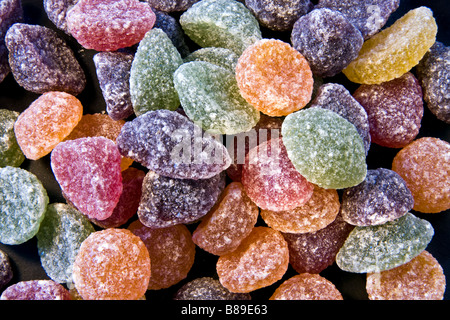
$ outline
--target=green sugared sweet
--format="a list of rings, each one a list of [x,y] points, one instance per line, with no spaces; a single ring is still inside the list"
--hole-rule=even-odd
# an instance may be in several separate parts
[[[20,114],[17,112],[5,109],[0,109],[0,167],[10,166],[17,167],[21,165],[25,159],[25,157],[19,146],[15,137],[14,130],[14,124]]]
[[[188,55],[184,60],[185,62],[198,61],[205,61],[217,65],[233,72],[235,72],[236,67],[239,56],[229,49],[224,48],[212,47],[202,48],[195,51]]]

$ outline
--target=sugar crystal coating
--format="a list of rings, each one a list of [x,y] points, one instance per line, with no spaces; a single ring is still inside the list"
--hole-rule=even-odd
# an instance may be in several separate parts
[[[184,11],[188,9],[195,3],[199,1],[200,0],[146,0],[146,1],[151,7],[161,11],[167,12],[180,11]]]
[[[0,290],[1,290],[12,280],[13,276],[13,271],[9,257],[4,251],[0,250]]]
[[[231,292],[221,284],[219,280],[209,277],[200,277],[202,278],[197,278],[183,285],[176,293],[173,300],[251,300],[251,297],[249,293],[235,293]]]
[[[184,60],[185,62],[198,61],[203,61],[211,63],[217,65],[226,69],[234,73],[235,71],[239,56],[229,49],[224,48],[212,47],[206,48],[201,48],[193,52],[187,56]]]
[[[13,111],[6,109],[0,109],[0,167],[10,166],[17,167],[21,165],[25,159],[25,157],[17,142],[15,135],[14,129],[14,125],[19,115],[19,112]]]
[[[68,28],[66,18],[67,20],[67,11],[71,9],[79,0],[44,0],[43,3],[44,9],[50,21],[59,29],[64,31],[65,33],[70,34],[70,32]]]
[[[10,286],[6,288],[0,296],[0,300],[72,300],[69,291],[60,284],[52,280],[29,280],[27,281],[21,281]]]
[[[156,15],[156,19],[155,23],[153,27],[158,28],[162,30],[167,34],[169,38],[180,53],[183,58],[187,56],[190,52],[190,48],[187,45],[185,41],[185,36],[180,24],[179,24],[178,20],[171,16],[169,13],[161,11],[155,10],[153,6],[152,9]]]

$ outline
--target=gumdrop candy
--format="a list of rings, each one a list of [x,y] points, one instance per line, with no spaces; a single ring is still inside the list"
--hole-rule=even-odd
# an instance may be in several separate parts
[[[53,150],[51,154],[51,168],[65,198],[79,210],[88,217],[102,220],[110,217],[118,202],[123,189],[121,171],[120,165],[121,161],[121,157],[116,145],[113,141],[104,137],[86,137],[59,143]]]
[[[59,29],[70,35],[69,29],[67,25],[67,12],[80,0],[43,0],[43,8],[46,13],[49,20]]]
[[[195,255],[195,245],[192,240],[190,231],[185,225],[181,224],[172,226],[165,228],[152,229],[145,226],[137,219],[128,228],[133,234],[141,238],[148,250],[151,258],[151,277],[148,286],[148,290],[157,290],[171,287],[186,278],[194,263]]]
[[[395,220],[387,222],[381,225],[362,227],[357,226],[351,232],[336,256],[336,262],[339,268],[347,272],[360,273],[364,273],[379,272],[395,268],[410,261],[423,251],[431,240],[434,234],[434,230],[431,224],[426,220],[417,217],[410,213],[408,213]]]
[[[144,38],[140,42],[131,66],[130,75],[130,91],[131,99],[135,114],[138,116],[152,110],[161,109],[175,110],[179,107],[180,103],[177,92],[174,87],[173,80],[173,74],[176,70],[183,62],[182,57],[165,32],[158,28],[154,28],[146,33]]]
[[[148,251],[142,240],[130,231],[126,229],[109,228],[101,231],[97,231],[91,234],[81,245],[73,266],[73,281],[78,292],[83,300],[136,300],[141,298],[146,293],[151,274],[151,262]]]
[[[200,0],[146,0],[146,1],[151,7],[161,11],[168,12],[184,11],[188,9],[195,3],[199,1]]]
[[[431,10],[426,7],[419,7],[408,12],[389,27],[384,29],[365,41],[357,57],[342,71],[350,81],[362,84],[378,84],[392,80],[401,76],[416,66],[436,40],[437,26]]]
[[[250,45],[262,38],[261,31],[257,20],[245,5],[233,0],[203,0],[194,4],[180,16],[180,23],[186,35],[201,47],[220,47],[230,49],[239,55]]]
[[[239,58],[236,68],[236,78],[241,94],[245,99],[248,102],[258,110],[270,116],[284,116],[302,108],[310,101],[313,88],[313,79],[311,70],[307,61],[300,53],[287,43],[280,40],[272,39],[262,39],[247,48]]]
[[[363,140],[354,125],[333,111],[320,108],[308,108],[288,115],[283,122],[282,129],[283,142],[286,148],[287,153],[295,168],[310,182],[326,189],[340,189],[350,187],[361,183],[365,178],[367,171],[366,158]]]
[[[280,211],[293,209],[307,202],[311,197],[313,193],[314,185],[298,172],[289,158],[285,147],[281,138],[276,138],[262,143],[250,150],[246,157],[248,159],[244,165],[242,175],[242,183],[247,194],[254,203],[263,210]]]
[[[67,26],[70,33],[84,48],[99,51],[115,51],[122,48],[129,47],[141,41],[144,36],[154,25],[156,17],[148,4],[140,2],[136,0],[78,0],[76,4],[67,11],[66,20]]]
[[[0,190],[0,242],[6,244],[20,244],[25,242],[34,237],[38,231],[45,214],[49,200],[47,192],[37,177],[26,170],[20,168],[7,166],[0,169],[0,184],[2,187]]]
[[[301,17],[295,23],[291,35],[291,40],[293,47],[301,53],[309,63],[312,71],[316,75],[322,77],[331,77],[336,75],[349,65],[351,61],[357,57],[364,41],[360,32],[344,15],[339,12],[325,8],[315,9]]]
[[[185,40],[185,36],[180,24],[176,19],[166,12],[155,10],[153,6],[152,9],[156,16],[156,20],[153,28],[157,28],[162,30],[166,33],[173,44],[178,50],[180,54],[183,58],[187,56],[190,52],[190,50]]]
[[[0,290],[2,290],[12,279],[14,274],[13,271],[11,263],[9,257],[4,251],[0,250]]]
[[[200,179],[196,180],[188,179],[176,179],[162,176],[150,170],[146,175],[143,182],[141,199],[137,213],[140,221],[146,226],[153,228],[163,228],[178,224],[185,224],[194,222],[206,215],[216,202],[225,187],[225,174],[219,174],[208,179]]]
[[[324,277],[317,274],[302,273],[286,280],[280,284],[272,295],[268,300],[343,300],[342,295],[333,283]]]
[[[14,126],[14,131],[19,145],[26,158],[33,160],[39,159],[47,155],[55,148],[57,144],[64,140],[76,126],[82,118],[83,111],[83,107],[80,101],[72,95],[64,92],[55,92],[54,91],[44,93],[31,103],[29,107],[20,114]]]
[[[223,48],[211,47],[206,48],[201,48],[193,52],[187,56],[184,60],[185,62],[198,61],[203,61],[211,63],[217,65],[226,69],[234,73],[235,71],[239,56],[229,49]]]
[[[259,121],[259,112],[242,97],[239,90],[234,73],[226,69],[211,63],[203,61],[194,61],[185,63],[178,68],[174,74],[174,84],[184,110],[187,116],[195,123],[206,131],[215,134],[226,134],[230,135],[248,131]]]
[[[6,109],[0,109],[0,167],[10,166],[17,167],[21,165],[25,159],[25,157],[17,142],[15,135],[14,129],[14,125],[19,115],[19,112],[14,111]]]
[[[416,70],[419,81],[423,90],[424,100],[429,110],[439,119],[448,123],[450,123],[450,104],[448,94],[450,89],[448,80],[450,77],[450,48],[442,43],[437,41],[436,41],[417,66]]]
[[[392,170],[399,174],[405,181],[414,198],[414,205],[413,210],[425,213],[436,213],[450,209],[450,181],[449,177],[450,173],[450,165],[449,161],[450,149],[450,144],[443,140],[431,137],[423,137],[414,141],[399,151],[394,157],[392,164]]]
[[[229,291],[228,289],[221,285],[220,281],[211,277],[201,277],[188,282],[178,289],[174,296],[174,300],[251,300],[251,297],[249,293],[234,293]]]
[[[86,78],[84,72],[71,49],[66,43],[55,31],[43,26],[15,23],[8,30],[5,37],[5,42],[9,52],[9,62],[15,81],[26,90],[36,93],[42,93],[50,91],[61,91],[76,95],[82,92],[86,84]]]
[[[217,262],[216,267],[220,283],[231,292],[240,293],[248,293],[261,288],[269,286],[281,279],[286,272],[289,264],[289,254],[287,244],[280,232],[270,228],[261,226],[254,228],[248,237],[243,240],[237,249],[227,254],[220,256]]]
[[[403,147],[409,143],[417,136],[419,132],[424,111],[423,104],[423,96],[421,87],[415,76],[412,73],[408,72],[400,77],[380,84],[362,85],[357,88],[353,94],[353,96],[364,108],[367,112],[372,142],[384,147],[399,148]]]
[[[379,273],[371,273],[367,274],[366,285],[366,289],[370,300],[443,300],[446,285],[446,281],[442,267],[439,263],[429,252],[424,250],[416,257],[407,263],[390,270],[383,271]]]
[[[29,280],[27,281],[21,281],[10,286],[6,288],[0,296],[0,300],[71,300],[70,294],[68,290],[60,284],[52,280]]]
[[[247,196],[241,183],[237,182],[232,182],[227,186],[214,206],[197,227],[191,236],[194,243],[204,250],[215,255],[222,255],[230,252],[236,249],[244,238],[248,236],[253,229],[257,221],[259,214],[259,209]]]
[[[53,203],[48,205],[44,218],[36,235],[38,252],[42,266],[48,276],[54,281],[60,283],[67,283],[72,281],[72,269],[74,261],[82,242],[94,231],[94,228],[87,218],[80,212],[68,204],[60,203]]]

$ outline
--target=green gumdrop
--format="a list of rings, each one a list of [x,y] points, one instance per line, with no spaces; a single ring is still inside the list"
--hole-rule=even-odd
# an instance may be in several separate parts
[[[25,157],[18,144],[15,137],[14,128],[14,124],[20,114],[17,112],[5,109],[0,109],[0,167],[11,166],[18,167],[22,164],[25,159]]]
[[[427,221],[416,217],[408,212],[405,216],[381,225],[364,227],[355,227],[349,235],[336,257],[336,262],[340,269],[350,272],[359,273],[364,273],[379,272],[391,269],[404,264],[408,262],[421,253],[427,246],[434,234],[434,230],[431,224]]]
[[[183,63],[182,57],[165,32],[158,28],[154,28],[147,32],[145,36],[140,42],[131,66],[130,75],[130,94],[135,114],[138,116],[150,111],[161,109],[176,110],[179,106],[179,99],[176,91],[173,85],[173,74],[178,67]]]
[[[211,63],[202,61],[195,61],[186,63],[179,67],[174,75],[174,81],[175,87],[179,95],[182,107],[188,117],[195,123],[207,132],[214,134],[235,134],[248,131],[254,127],[259,120],[260,114],[256,109],[244,100],[239,91],[234,73],[226,69]]]
[[[341,189],[357,185],[363,181],[367,173],[367,168],[364,145],[362,139],[354,125],[336,113],[330,110],[317,108],[312,108],[301,110],[288,115],[282,125],[282,131],[283,141],[290,159],[296,169],[310,182],[327,189]]]
[[[202,48],[195,51],[188,55],[184,60],[185,62],[198,61],[203,61],[211,63],[217,65],[226,69],[230,71],[235,72],[235,71],[239,56],[235,54],[232,50],[224,48],[211,47],[207,48]]]

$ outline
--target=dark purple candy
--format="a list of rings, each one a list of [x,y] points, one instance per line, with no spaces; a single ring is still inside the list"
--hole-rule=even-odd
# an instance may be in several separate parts
[[[45,12],[46,12],[49,19],[58,28],[62,30],[68,34],[70,34],[69,30],[67,26],[66,18],[67,12],[80,0],[43,0],[43,4]]]
[[[175,300],[251,300],[251,297],[249,293],[235,293],[231,292],[221,284],[219,280],[209,277],[201,277],[193,280],[183,285],[176,293],[174,297]]]
[[[166,12],[155,10],[153,10],[156,16],[156,20],[153,28],[158,28],[164,31],[172,42],[173,44],[178,50],[183,58],[187,56],[190,52],[190,51],[184,39],[184,33],[181,26],[175,18],[171,16]]]
[[[166,12],[185,11],[195,3],[199,1],[200,0],[144,0],[154,9]]]
[[[68,290],[60,284],[52,280],[30,280],[28,281],[22,281],[14,284],[6,288],[1,295],[0,300],[71,300],[70,294]]]
[[[13,273],[10,261],[8,256],[4,251],[0,250],[0,290],[4,288],[11,280],[13,276]]]

